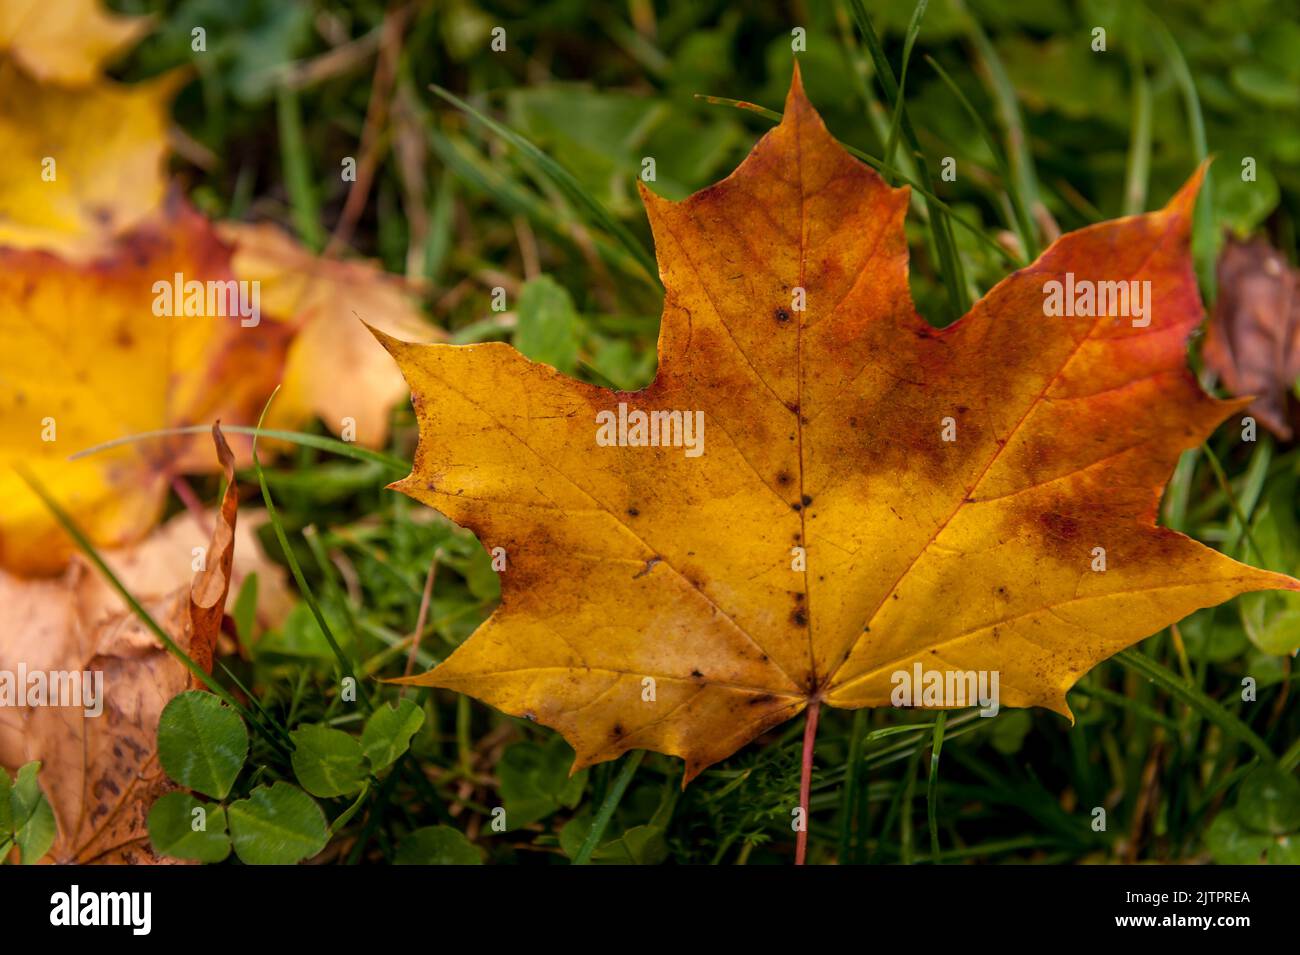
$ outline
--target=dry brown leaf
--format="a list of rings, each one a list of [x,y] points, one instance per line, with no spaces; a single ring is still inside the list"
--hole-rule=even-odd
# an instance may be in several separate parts
[[[12,770],[31,760],[41,760],[41,785],[54,810],[59,832],[48,859],[63,863],[160,863],[149,844],[146,823],[148,809],[159,795],[174,788],[161,771],[156,752],[157,723],[164,706],[175,694],[201,685],[128,608],[105,614],[98,592],[106,585],[87,562],[78,557],[61,580],[24,581],[0,570],[0,671],[97,671],[103,674],[102,713],[89,717],[81,706],[0,708],[0,765]],[[228,483],[218,522],[209,542],[205,569],[192,576],[192,582],[169,591],[136,592],[137,598],[176,643],[209,672],[232,577],[237,497],[232,454],[216,427],[213,433]],[[124,555],[115,555],[116,562],[131,565]]]
[[[181,511],[154,530],[147,538],[132,546],[102,551],[101,555],[124,586],[134,594],[165,594],[185,585],[194,575],[195,547],[207,548],[217,512],[205,512],[203,522],[187,511]],[[288,585],[285,569],[267,557],[258,538],[258,528],[268,520],[264,510],[244,510],[234,534],[234,564],[226,610],[232,609],[235,598],[247,577],[255,573],[258,579],[257,622],[260,629],[274,628],[282,622],[297,601]],[[96,574],[89,577],[78,591],[79,617],[90,624],[116,615],[126,608],[122,598],[106,579]]]
[[[1288,441],[1293,435],[1289,396],[1300,372],[1300,271],[1292,269],[1282,254],[1259,237],[1245,242],[1229,239],[1220,256],[1217,267],[1219,295],[1207,334],[1203,355],[1207,364],[1219,375],[1225,388],[1233,395],[1256,397],[1247,411],[1279,437]]]

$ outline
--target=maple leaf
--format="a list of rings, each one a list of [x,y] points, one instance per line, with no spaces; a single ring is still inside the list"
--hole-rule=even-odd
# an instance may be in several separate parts
[[[281,388],[267,418],[266,427],[294,429],[317,416],[336,434],[344,434],[346,419],[352,422],[352,441],[374,449],[387,443],[390,410],[408,394],[404,378],[357,318],[392,335],[423,340],[441,332],[422,320],[415,293],[399,278],[370,263],[331,260],[313,255],[277,226],[220,223],[218,232],[235,247],[233,267],[240,279],[260,282],[262,307],[269,318],[284,322],[296,332],[287,356]]]
[[[0,567],[25,574],[59,572],[74,547],[42,503],[5,464],[20,460],[65,506],[96,545],[117,546],[144,537],[159,518],[172,474],[211,469],[211,457],[202,450],[203,435],[157,438],[129,444],[72,462],[69,455],[106,442],[150,431],[209,423],[218,418],[231,423],[252,423],[282,368],[289,330],[271,321],[242,328],[241,318],[155,314],[156,283],[231,281],[230,252],[203,218],[174,197],[159,215],[121,239],[107,254],[87,264],[72,263],[41,251],[0,250],[0,380]]]
[[[36,79],[72,86],[87,85],[99,78],[107,61],[138,40],[150,26],[150,18],[121,16],[104,11],[99,0],[6,0],[0,7],[0,55],[8,55]]]
[[[0,138],[15,172],[0,178],[0,244],[15,248],[41,248],[84,262],[103,253],[110,239],[142,223],[158,209],[166,195],[167,134],[169,106],[181,76],[175,73],[129,87],[105,81],[84,88],[70,89],[38,83],[10,65],[0,64]]]
[[[1287,398],[1300,372],[1300,271],[1291,268],[1282,254],[1261,238],[1248,242],[1229,240],[1220,256],[1217,269],[1219,293],[1208,329],[1203,354],[1207,365],[1219,374],[1227,391],[1235,395],[1256,396],[1248,411],[1284,441],[1293,435]]]
[[[501,606],[446,662],[409,682],[464,691],[506,712],[558,728],[585,766],[639,747],[683,757],[686,780],[811,704],[852,708],[889,705],[897,671],[998,671],[1003,706],[1044,706],[1067,716],[1066,690],[1094,664],[1194,611],[1252,589],[1300,589],[1297,581],[1240,564],[1155,522],[1160,492],[1177,458],[1241,404],[1205,396],[1185,365],[1185,341],[1202,315],[1187,242],[1199,173],[1159,212],[1101,224],[1061,237],[1034,263],[1004,279],[955,324],[939,331],[917,316],[909,294],[904,220],[909,190],[891,188],[834,141],[804,95],[796,72],[782,121],[728,178],[676,204],[642,189],[666,291],[655,381],[640,392],[621,393],[574,381],[502,344],[412,345],[379,334],[410,382],[421,433],[412,473],[392,486],[442,512],[506,555]],[[1047,282],[1119,282],[1150,282],[1145,328],[1128,319],[1046,314]],[[683,447],[600,446],[596,426],[630,410],[703,414],[704,454]]]
[[[157,758],[157,724],[163,708],[176,693],[202,686],[186,667],[167,651],[143,622],[119,600],[112,611],[101,593],[107,585],[83,559],[75,558],[60,580],[22,580],[0,570],[0,669],[16,680],[17,673],[100,673],[103,679],[95,695],[103,712],[88,716],[85,696],[81,705],[10,705],[0,708],[0,765],[13,769],[31,760],[41,760],[41,784],[52,805],[59,832],[50,854],[55,863],[160,862],[150,846],[146,825],[147,811],[158,796],[176,787],[164,776]],[[233,470],[235,459],[216,426],[212,433],[228,483],[208,546],[204,568],[186,585],[172,586],[175,566],[148,581],[138,573],[133,581],[137,598],[177,645],[209,673],[233,574],[238,493]],[[105,553],[109,566],[135,561],[136,553]],[[189,573],[192,559],[186,552],[179,563]],[[146,551],[157,548],[152,539],[139,546]],[[162,551],[171,550],[171,541],[162,542]],[[26,694],[26,685],[16,685],[17,693]]]

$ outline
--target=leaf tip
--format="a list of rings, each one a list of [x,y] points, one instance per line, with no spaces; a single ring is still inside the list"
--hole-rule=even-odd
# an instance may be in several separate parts
[[[684,791],[690,783],[702,773],[707,766],[704,762],[692,760],[688,759],[685,764],[682,780],[682,790]]]
[[[413,479],[413,474],[403,478],[392,482],[385,486],[385,489],[394,491],[405,494],[414,498],[413,488],[415,487]]]
[[[1208,157],[1199,163],[1197,167],[1185,182],[1175,193],[1166,205],[1163,211],[1190,218],[1193,211],[1207,172],[1213,157]]]
[[[1068,703],[1065,690],[1060,690],[1058,696],[1043,703],[1044,707],[1066,718],[1072,727],[1076,724],[1076,719]]]
[[[220,418],[212,424],[212,435],[218,459],[223,469],[228,484],[233,483],[235,461],[233,453],[220,427]]]
[[[358,317],[358,320],[390,354],[395,354],[400,348],[408,343],[389,335],[383,331]]]
[[[785,113],[788,117],[793,110],[800,113],[815,112],[806,94],[797,56],[794,60],[791,81],[785,104]]]
[[[643,204],[646,208],[649,214],[658,206],[671,203],[671,200],[667,199],[651,190],[645,183],[638,178],[637,183],[638,192]]]

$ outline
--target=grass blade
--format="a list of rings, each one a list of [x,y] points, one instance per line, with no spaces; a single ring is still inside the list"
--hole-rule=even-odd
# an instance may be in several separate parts
[[[453,245],[453,216],[455,204],[454,179],[450,171],[444,170],[438,179],[431,202],[429,213],[430,226],[428,240],[424,251],[423,274],[426,280],[436,287],[439,282],[443,266]]]
[[[376,463],[398,472],[408,472],[412,465],[403,459],[328,437],[297,432],[256,427],[222,425],[222,432],[279,440],[330,452],[362,461]],[[138,433],[93,446],[70,455],[68,460],[75,460],[130,443],[163,437],[210,433],[211,425],[195,425],[168,429],[164,429]]]
[[[1036,172],[1015,90],[993,45],[974,17],[968,17],[968,31],[988,77],[997,108],[1006,131],[1012,175],[1010,187],[1021,207],[1031,213],[1041,205]],[[1038,254],[1036,244],[1025,248],[1026,255],[1032,259]]]
[[[541,200],[532,192],[503,174],[498,164],[494,165],[475,153],[469,143],[443,134],[431,128],[428,133],[430,148],[445,165],[448,171],[513,214],[521,214],[545,230],[558,242],[573,247],[571,223],[557,212],[552,204]],[[598,230],[590,230],[589,236],[601,259],[607,264],[642,281],[648,281],[643,266],[629,254],[621,243],[611,240]]]
[[[933,864],[939,864],[941,860],[937,814],[937,794],[939,762],[943,743],[947,712],[940,711],[934,725],[930,766],[927,788],[927,812],[931,851],[930,860]]]
[[[1032,258],[1036,253],[1036,240],[1028,209],[1023,204],[1020,192],[1015,186],[1014,176],[1005,152],[991,132],[983,119],[960,88],[932,57],[927,56],[926,59],[965,110],[977,128],[993,155],[1004,184],[1012,211],[1010,226],[1016,233],[1026,256]]]
[[[1202,163],[1209,157],[1203,116],[1194,80],[1182,52],[1173,36],[1160,18],[1148,10],[1149,17],[1164,54],[1166,62],[1182,95],[1194,152],[1198,163]],[[1217,285],[1215,271],[1215,240],[1213,220],[1212,179],[1207,175],[1204,179],[1197,200],[1195,220],[1193,226],[1193,253],[1203,295],[1207,301],[1215,301]]]
[[[866,803],[866,794],[862,792],[860,782],[864,772],[863,757],[866,741],[867,710],[861,709],[854,712],[850,742],[846,766],[847,773],[841,799],[841,827],[839,851],[840,864],[850,863],[865,835],[860,826],[859,807]]]
[[[623,763],[613,785],[599,808],[588,833],[573,861],[572,865],[584,865],[588,864],[634,775],[645,755],[645,750],[634,750]]]
[[[914,794],[918,766],[922,747],[917,746],[907,764],[905,781],[900,809],[900,862],[905,865],[914,864],[912,803]]]
[[[310,609],[327,642],[339,663],[343,675],[352,679],[363,702],[370,709],[369,695],[365,687],[356,677],[351,662],[343,652],[326,620],[316,599],[304,576],[299,562],[289,543],[283,524],[273,501],[257,450],[258,437],[254,437],[252,452],[253,463],[270,523],[299,590]],[[259,428],[274,397],[273,393],[259,418]]]
[[[325,245],[326,235],[320,220],[320,211],[308,154],[304,141],[297,91],[282,83],[277,90],[277,117],[285,183],[291,205],[292,221],[300,239],[313,251],[319,252]]]
[[[1231,508],[1236,529],[1238,529],[1241,537],[1250,544],[1255,553],[1257,560],[1264,561],[1263,553],[1255,541],[1250,529],[1250,522],[1233,490],[1221,463],[1209,443],[1205,442],[1201,447]]]
[[[658,284],[658,270],[654,259],[642,243],[597,200],[589,194],[569,171],[524,137],[479,111],[463,100],[434,83],[430,88],[435,94],[482,124],[509,143],[538,165],[562,193],[588,214],[592,223],[619,240],[649,278]]]
[[[906,31],[898,84],[898,94],[895,101],[888,134],[883,155],[886,162],[892,161],[900,130],[900,121],[902,117],[907,75],[913,46],[920,28],[920,24],[928,4],[928,0],[918,0]]]
[[[1268,765],[1276,765],[1278,761],[1266,743],[1247,725],[1219,704],[1163,666],[1133,648],[1129,648],[1115,655],[1114,659],[1123,666],[1140,674],[1153,682],[1167,693],[1190,705],[1227,734],[1246,744]]]
[[[1127,216],[1141,214],[1145,209],[1148,192],[1152,136],[1152,96],[1144,65],[1138,53],[1131,49],[1128,57],[1133,86],[1133,114],[1130,136],[1130,146],[1127,160],[1124,196],[1123,214]]]
[[[1181,532],[1186,532],[1188,509],[1199,452],[1199,448],[1191,448],[1181,454],[1166,490],[1163,511],[1164,525]]]
[[[866,10],[861,0],[850,0],[850,7],[868,50],[887,103],[899,112],[900,127],[910,149],[916,159],[922,184],[929,193],[934,194],[934,183],[910,120],[902,103],[898,85]],[[959,318],[969,310],[970,305],[960,260],[957,254],[948,213],[931,202],[927,196],[931,230],[938,260],[939,271],[953,312],[952,319]]]

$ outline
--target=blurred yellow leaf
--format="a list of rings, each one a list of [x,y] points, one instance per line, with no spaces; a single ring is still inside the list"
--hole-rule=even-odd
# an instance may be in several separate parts
[[[211,469],[211,453],[202,453],[203,436],[168,437],[127,444],[73,462],[67,459],[76,451],[140,432],[214,422],[247,424],[255,420],[281,369],[288,331],[274,321],[243,328],[239,317],[155,315],[156,283],[233,281],[228,250],[201,216],[173,198],[159,217],[123,238],[110,254],[81,266],[39,251],[0,250],[0,416],[0,567],[22,573],[54,573],[63,567],[73,547],[39,500],[21,482],[8,465],[21,462],[37,476],[99,545],[120,545],[144,536],[159,517],[170,478],[179,471]]]
[[[36,79],[68,85],[86,85],[98,79],[106,63],[141,37],[151,24],[148,17],[127,17],[104,11],[98,0],[4,0],[0,5],[0,55],[11,57]]]
[[[268,417],[267,426],[294,429],[317,416],[335,433],[367,447],[380,447],[387,441],[390,410],[408,394],[404,379],[383,349],[367,331],[362,322],[404,339],[427,341],[443,333],[422,319],[417,297],[404,281],[369,262],[343,262],[315,256],[275,225],[224,223],[218,227],[224,239],[235,244],[234,269],[240,279],[260,281],[262,310],[268,317],[291,325],[297,332],[289,352],[280,391]]]
[[[0,63],[0,142],[5,143],[7,168],[0,180],[0,246],[46,249],[83,262],[103,252],[109,240],[137,225],[155,212],[166,194],[168,108],[179,78],[176,73],[130,87],[106,82],[77,90],[37,83],[12,65]]]

